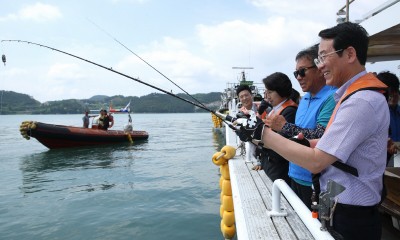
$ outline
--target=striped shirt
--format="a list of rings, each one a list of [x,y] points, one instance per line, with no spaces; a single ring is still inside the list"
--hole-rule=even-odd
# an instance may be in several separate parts
[[[344,186],[346,190],[337,196],[339,203],[363,206],[369,206],[376,205],[381,200],[382,182],[382,178],[386,165],[386,157],[388,133],[390,118],[388,107],[385,97],[377,91],[363,90],[355,93],[342,103],[337,112],[334,120],[328,131],[321,138],[316,147],[317,148],[337,158],[341,161],[351,166],[355,167],[358,171],[360,177],[356,177],[337,168],[329,165],[322,173],[320,180],[321,186],[321,191],[325,191],[329,179],[330,179]],[[334,97],[337,102],[352,82],[367,73],[363,71],[355,76],[338,89]]]

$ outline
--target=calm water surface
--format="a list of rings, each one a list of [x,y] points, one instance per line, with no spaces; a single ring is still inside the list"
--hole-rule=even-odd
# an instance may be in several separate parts
[[[204,114],[133,114],[134,128],[148,131],[150,136],[148,141],[142,143],[61,150],[48,150],[35,139],[27,140],[19,134],[19,126],[22,121],[29,120],[58,124],[82,126],[82,115],[18,115],[10,116],[0,115],[0,195],[0,239],[221,239],[219,209],[220,199],[218,167],[211,162],[211,156],[223,146],[223,137],[213,129],[210,114]],[[121,129],[127,122],[127,115],[116,115],[115,129]]]

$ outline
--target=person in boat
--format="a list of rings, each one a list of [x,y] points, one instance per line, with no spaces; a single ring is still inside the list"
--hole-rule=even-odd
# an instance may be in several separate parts
[[[99,129],[106,130],[108,130],[110,122],[109,117],[107,111],[108,110],[102,110],[101,115],[101,117],[99,119]]]
[[[292,85],[288,76],[280,72],[276,72],[263,79],[263,82],[265,86],[267,95],[267,101],[272,105],[273,109],[269,112],[267,119],[276,115],[283,116],[286,121],[290,123],[294,123],[297,109],[297,104],[290,98],[292,95]],[[263,169],[268,177],[273,181],[277,179],[284,179],[289,185],[290,182],[288,174],[289,166],[289,162],[273,150],[269,149],[263,149],[264,152],[261,156],[261,165],[256,165],[253,169],[258,170]]]
[[[103,129],[104,123],[103,124],[104,115],[104,111],[102,108],[99,113],[98,120],[98,124],[97,122],[98,128],[99,129]]]
[[[307,139],[314,139],[322,137],[323,134],[336,104],[334,100],[333,95],[337,88],[326,85],[325,79],[320,71],[314,63],[314,59],[318,57],[318,45],[314,45],[299,52],[295,57],[296,65],[296,71],[293,72],[301,87],[302,91],[306,93],[300,101],[296,114],[295,123],[290,123],[281,115],[276,115],[267,119],[266,123],[270,128],[286,137],[292,137],[297,136],[301,131]],[[311,208],[312,184],[312,176],[311,172],[291,162],[289,162],[289,168],[290,186],[307,207]]]
[[[107,128],[109,128],[113,127],[114,123],[114,117],[111,112],[108,114],[109,120],[109,127]]]
[[[400,85],[398,77],[394,74],[388,71],[383,71],[376,75],[378,79],[388,86],[388,93],[387,98],[390,114],[390,125],[389,132],[388,149],[387,154],[388,152],[387,159],[388,163],[392,159],[393,155],[399,151],[398,146],[394,142],[400,142],[400,106],[398,105],[399,97],[399,85]]]
[[[242,126],[238,132],[239,137],[250,136],[254,142],[262,142],[264,146],[277,152],[287,159],[315,174],[321,173],[319,180],[321,188],[321,193],[330,194],[336,193],[334,207],[330,208],[330,212],[327,216],[330,221],[319,218],[326,223],[329,231],[345,239],[381,239],[382,228],[378,206],[382,200],[383,180],[383,175],[386,165],[386,153],[390,115],[386,99],[382,93],[388,88],[371,73],[367,73],[365,66],[366,62],[369,39],[367,31],[361,26],[355,23],[345,22],[319,32],[320,41],[318,57],[314,61],[326,80],[327,84],[338,88],[334,96],[337,103],[323,136],[319,139],[306,141],[300,133],[297,140],[309,143],[310,147],[285,138],[261,124],[254,126],[245,124],[249,121],[242,121]],[[343,191],[335,191],[339,188],[329,189],[334,192],[327,192],[328,186],[341,185]]]
[[[95,117],[94,116],[90,116],[88,113],[88,111],[85,111],[85,114],[82,119],[83,121],[83,128],[87,128],[89,127],[90,119],[91,117]]]

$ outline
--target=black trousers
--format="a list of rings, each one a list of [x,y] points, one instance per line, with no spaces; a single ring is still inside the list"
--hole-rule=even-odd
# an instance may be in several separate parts
[[[311,211],[311,205],[312,187],[310,186],[305,186],[298,183],[292,179],[290,179],[291,181],[291,188],[296,194]]]
[[[382,232],[382,227],[378,206],[373,206],[367,207],[342,204],[338,203],[335,210],[333,218],[333,229],[341,235],[342,235],[345,240],[380,240]]]
[[[262,167],[264,170],[267,176],[273,181],[277,179],[283,179],[290,187],[290,179],[288,175],[289,167],[289,162],[276,153],[271,150],[267,149],[269,150],[265,150],[267,153],[260,163],[262,163]]]

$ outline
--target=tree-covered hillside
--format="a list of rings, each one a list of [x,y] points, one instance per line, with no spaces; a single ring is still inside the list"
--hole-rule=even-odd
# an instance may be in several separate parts
[[[87,99],[71,99],[45,102],[41,103],[29,95],[8,91],[0,90],[1,97],[0,102],[0,114],[78,114],[82,113],[86,110],[91,110],[108,109],[110,105],[115,109],[123,108],[131,101],[130,108],[132,112],[141,113],[180,113],[203,112],[205,111],[188,103],[167,94],[155,93],[140,97],[124,96],[120,95],[112,96],[97,95]],[[204,94],[197,94],[191,95],[196,99],[210,109],[214,110],[218,108],[220,104],[220,99],[221,93],[215,92]],[[180,97],[200,105],[197,101],[185,94],[176,94]]]

